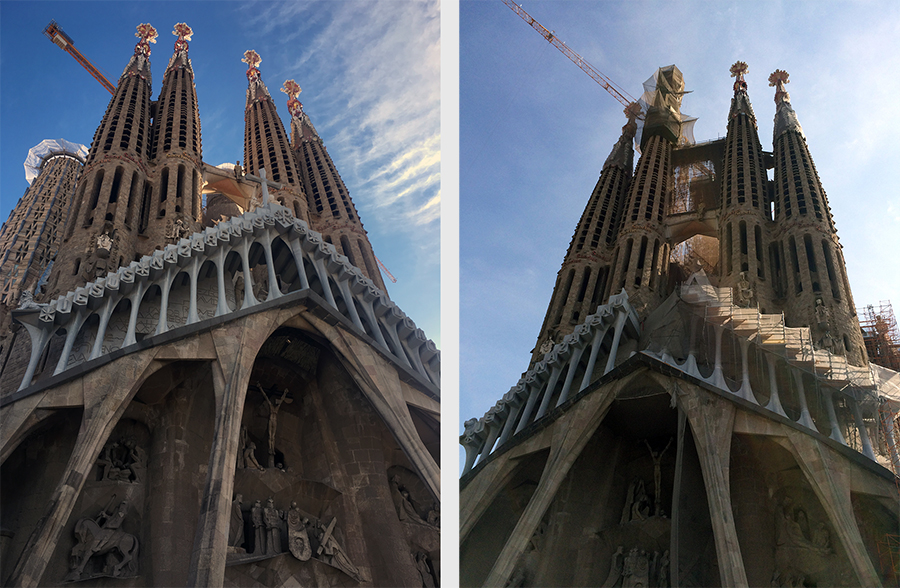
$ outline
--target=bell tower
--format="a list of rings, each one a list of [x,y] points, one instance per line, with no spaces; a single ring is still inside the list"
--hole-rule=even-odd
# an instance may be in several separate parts
[[[287,104],[291,119],[291,144],[305,192],[308,199],[310,223],[313,229],[321,233],[324,239],[332,244],[382,290],[386,290],[373,250],[361,220],[347,189],[330,156],[323,141],[297,98],[301,90],[295,80],[286,80],[281,90],[290,96]]]
[[[165,71],[155,118],[151,159],[156,166],[157,187],[152,202],[142,203],[141,227],[146,229],[151,217],[157,219],[157,232],[165,229],[167,234],[171,234],[173,224],[180,219],[186,228],[193,230],[198,229],[202,214],[201,189],[202,151],[201,132],[194,74],[188,54],[188,43],[194,31],[185,23],[177,23],[172,33],[178,37],[174,47],[174,52]],[[161,243],[166,235],[158,234],[155,240]]]
[[[140,24],[135,34],[139,39],[132,56],[119,79],[115,93],[97,130],[76,190],[76,194],[59,253],[49,283],[48,294],[52,297],[100,276],[117,267],[132,260],[137,252],[138,237],[147,227],[141,225],[139,201],[151,191],[149,165],[151,146],[151,92],[150,43],[156,43],[157,31],[149,24]]]
[[[245,113],[245,138],[244,149],[245,169],[248,174],[259,176],[259,170],[265,168],[267,180],[283,184],[283,190],[272,190],[272,197],[280,203],[293,211],[296,217],[309,222],[307,199],[302,188],[302,180],[297,168],[286,133],[271,96],[261,77],[259,66],[262,60],[255,50],[248,50],[244,54],[242,61],[248,64],[247,76],[248,80]]]
[[[819,178],[802,129],[785,87],[789,80],[789,73],[777,69],[769,78],[770,86],[776,87],[774,135],[776,235],[774,255],[780,260],[780,287],[785,293],[784,311],[787,324],[793,326],[809,326],[814,345],[845,356],[852,364],[862,366],[868,361],[846,273],[846,266],[826,195]]]

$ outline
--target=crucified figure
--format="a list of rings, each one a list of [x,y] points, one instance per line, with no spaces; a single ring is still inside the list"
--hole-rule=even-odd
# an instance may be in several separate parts
[[[645,438],[644,441],[649,450],[654,463],[654,473],[655,495],[654,516],[662,516],[661,505],[661,459],[663,455],[668,449],[673,439],[671,437],[663,450],[659,452],[654,452],[652,448]]]
[[[259,382],[257,385],[269,408],[268,417],[268,462],[267,466],[271,468],[275,468],[275,435],[277,424],[277,414],[288,393],[288,389],[286,387],[281,397],[273,404],[266,393]]]

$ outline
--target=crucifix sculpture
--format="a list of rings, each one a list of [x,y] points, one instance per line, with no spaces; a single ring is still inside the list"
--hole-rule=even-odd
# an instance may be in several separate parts
[[[288,393],[288,389],[286,387],[281,397],[273,404],[259,382],[257,385],[269,408],[268,417],[268,458],[267,467],[271,468],[275,468],[275,436],[277,425],[277,414]]]

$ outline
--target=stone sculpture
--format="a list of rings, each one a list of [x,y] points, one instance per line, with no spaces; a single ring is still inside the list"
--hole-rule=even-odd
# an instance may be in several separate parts
[[[254,442],[250,442],[248,446],[244,450],[244,467],[257,469],[264,472],[264,468],[260,465],[255,456],[255,452],[256,446]]]
[[[307,527],[309,520],[301,514],[296,502],[292,502],[291,507],[287,514],[288,542],[288,546],[291,553],[300,561],[307,561],[311,558],[312,552]]]
[[[412,502],[411,498],[408,491],[401,483],[399,476],[395,475],[390,480],[394,502],[398,512],[399,519],[406,522],[427,525],[428,523],[422,519]]]
[[[102,450],[96,462],[100,469],[100,480],[142,483],[146,469],[147,461],[146,452],[138,445],[134,439],[128,439],[123,442],[115,441],[107,443]]]
[[[283,404],[288,393],[288,389],[286,387],[281,397],[273,404],[259,382],[257,385],[268,406],[268,462],[267,467],[275,468],[275,438],[277,426],[277,416],[282,404]]]
[[[282,552],[280,530],[281,532],[281,523],[282,513],[274,507],[274,499],[270,497],[267,501],[266,507],[263,510],[263,519],[266,530],[266,554],[277,554]]]
[[[631,520],[645,520],[650,514],[650,505],[649,498],[646,493],[645,486],[643,480],[638,479],[634,497],[634,501],[631,508]]]
[[[603,583],[602,588],[612,588],[617,583],[621,576],[623,563],[622,560],[624,554],[624,550],[623,546],[618,546],[617,550],[614,553],[611,560],[610,567],[606,581]]]
[[[435,588],[437,585],[429,564],[429,558],[425,553],[420,551],[415,554],[414,559],[415,557],[416,568],[422,580],[422,588]]]
[[[134,576],[137,570],[138,541],[135,536],[124,532],[120,528],[128,510],[128,501],[122,501],[115,513],[108,512],[115,500],[114,494],[108,505],[94,518],[82,518],[76,524],[74,532],[77,542],[70,555],[70,572],[66,577],[66,581],[76,581],[103,576],[122,578]],[[92,568],[86,572],[87,566],[96,555]]]
[[[663,450],[655,453],[645,438],[644,442],[650,452],[654,465],[654,485],[655,493],[654,498],[655,502],[654,507],[654,516],[663,516],[661,505],[661,458],[671,445],[673,439],[671,437]]]
[[[317,555],[326,563],[337,568],[358,581],[362,581],[358,568],[352,564],[342,547],[337,541],[334,536],[334,529],[336,525],[336,517],[326,526],[320,522],[318,523],[319,535],[318,539],[320,544],[317,550]]]
[[[426,516],[426,522],[431,525],[439,529],[440,527],[440,505],[436,502],[434,502],[431,509],[430,508]]]
[[[237,494],[232,504],[232,509],[229,529],[228,546],[232,548],[236,551],[244,551],[242,547],[244,543],[244,527],[242,509],[242,494]]]
[[[645,587],[649,586],[649,560],[648,553],[635,547],[630,550],[629,554],[625,557],[623,565],[622,574],[623,578],[622,587],[627,588]]]
[[[266,553],[265,538],[265,532],[263,514],[263,509],[260,500],[256,500],[251,510],[251,522],[254,529],[254,555],[260,555]]]

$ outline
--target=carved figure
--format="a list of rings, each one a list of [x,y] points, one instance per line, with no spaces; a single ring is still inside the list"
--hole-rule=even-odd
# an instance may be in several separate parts
[[[415,558],[416,568],[419,573],[422,580],[422,584],[423,588],[435,588],[436,586],[435,579],[429,565],[429,558],[425,553],[420,551],[415,554]]]
[[[147,458],[146,452],[132,439],[127,439],[122,443],[115,441],[106,444],[96,462],[100,467],[100,480],[141,483],[146,470]]]
[[[748,307],[752,305],[754,293],[750,282],[748,281],[746,272],[740,272],[740,279],[738,283],[738,292],[741,306]]]
[[[426,522],[431,525],[439,529],[440,527],[440,505],[436,502],[434,502],[431,509],[430,508],[426,516]]]
[[[265,532],[263,516],[263,509],[260,500],[256,500],[251,510],[251,522],[254,529],[254,551],[253,553],[257,555],[265,553]]]
[[[262,388],[261,384],[258,383],[257,385],[268,406],[268,448],[269,452],[268,461],[268,467],[275,467],[275,437],[277,425],[277,418],[278,412],[288,393],[288,388],[285,389],[280,399],[276,400],[274,404],[270,401],[268,396]]]
[[[312,552],[307,529],[308,519],[304,517],[298,507],[296,502],[292,502],[291,507],[287,514],[288,540],[288,546],[291,553],[300,561],[307,561],[311,558]]]
[[[235,163],[234,169],[233,167],[235,178],[239,180],[242,179],[243,175],[243,170],[239,160]]]
[[[111,576],[117,578],[129,577],[136,574],[138,547],[138,542],[136,537],[119,529],[127,513],[128,501],[122,501],[115,513],[110,514],[108,511],[115,496],[114,494],[110,504],[93,519],[83,518],[76,523],[74,533],[78,542],[71,552],[70,559],[70,572],[65,578],[70,582],[98,576]],[[101,556],[111,554],[102,564],[102,571],[93,571],[85,576],[85,568],[94,556]],[[113,552],[117,552],[120,559],[115,564]]]
[[[392,493],[397,510],[399,519],[410,523],[427,524],[421,517],[412,502],[408,491],[401,484],[399,476],[395,475],[390,480],[392,489]]]
[[[245,541],[244,534],[244,527],[242,509],[242,494],[237,494],[232,504],[232,509],[229,527],[228,546],[232,547],[236,550],[244,551],[242,547]]]
[[[663,450],[659,452],[654,452],[645,438],[644,442],[650,452],[654,465],[654,485],[655,493],[654,498],[655,502],[654,507],[654,516],[664,516],[661,507],[661,459],[672,443],[672,439],[671,437]]]
[[[670,559],[669,550],[665,550],[660,561],[658,571],[658,577],[657,586],[669,586],[670,578],[669,579],[670,571]]]
[[[320,531],[319,540],[320,544],[317,550],[317,556],[324,556],[323,561],[328,564],[339,569],[358,581],[362,581],[359,571],[352,563],[340,545],[335,538],[333,533],[336,522],[336,517],[326,526],[320,522],[318,525]]]
[[[277,554],[282,552],[281,545],[280,529],[281,513],[275,508],[273,498],[270,497],[267,501],[267,505],[263,510],[263,519],[265,524],[267,540],[266,543],[266,553],[271,554]]]
[[[631,509],[634,502],[635,490],[640,479],[636,478],[632,480],[629,486],[625,503],[620,521],[620,524],[625,524],[631,520]]]
[[[812,542],[817,548],[831,552],[830,538],[830,534],[825,524],[820,522],[812,534]]]
[[[250,442],[248,446],[244,450],[244,462],[245,468],[254,468],[264,472],[264,468],[260,465],[255,456],[255,451],[256,447],[254,442]]]
[[[827,328],[828,323],[829,315],[828,309],[824,305],[823,301],[820,297],[816,299],[815,314],[816,322],[819,327],[823,328]]]
[[[610,569],[606,581],[603,583],[602,588],[612,588],[618,581],[622,574],[623,563],[622,559],[624,554],[624,550],[623,546],[618,546],[617,550],[614,553],[611,560]]]
[[[544,355],[550,352],[553,348],[555,344],[552,337],[548,337],[548,339],[541,344],[540,351],[541,354]]]
[[[643,480],[638,479],[638,483],[636,488],[634,502],[631,509],[631,520],[644,520],[649,516],[650,510],[650,504],[649,499],[646,493]]]
[[[133,477],[133,481],[137,483],[141,483],[146,469],[146,454],[142,448],[138,446],[134,439],[129,439],[124,442],[125,449],[127,448],[130,461],[127,465],[127,467]]]
[[[629,553],[625,558],[622,573],[623,577],[622,588],[628,588],[645,587],[649,586],[649,561],[647,553],[637,548],[632,548]]]

